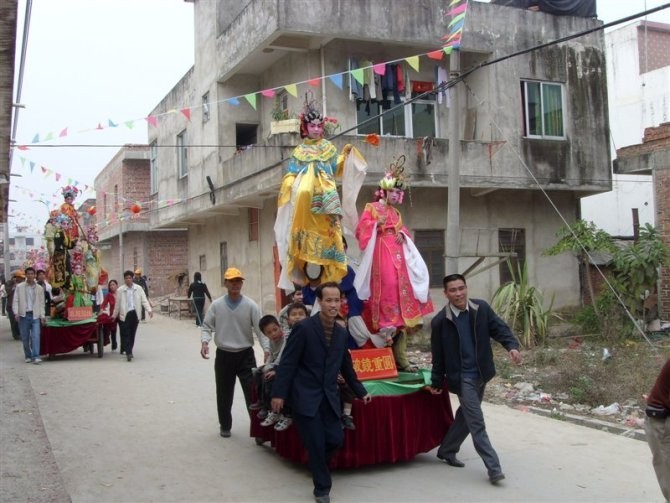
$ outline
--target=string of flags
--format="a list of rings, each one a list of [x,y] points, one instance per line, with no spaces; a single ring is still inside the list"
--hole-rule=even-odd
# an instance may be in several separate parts
[[[469,0],[451,0],[447,11],[443,17],[451,19],[447,25],[448,33],[442,37],[444,46],[439,49],[407,57],[373,64],[368,66],[316,77],[279,86],[242,94],[217,101],[213,104],[225,103],[236,107],[244,100],[256,111],[259,96],[270,99],[274,99],[278,92],[285,91],[293,97],[298,97],[298,86],[306,85],[312,87],[319,87],[324,79],[340,90],[344,89],[345,76],[350,75],[362,85],[364,81],[365,71],[371,68],[377,75],[385,75],[386,65],[405,62],[416,72],[420,72],[420,57],[424,56],[436,61],[442,60],[445,54],[450,55],[452,51],[460,48],[462,35]],[[100,131],[111,128],[124,127],[131,129],[139,122],[145,121],[151,127],[157,127],[160,118],[174,114],[182,114],[189,123],[191,120],[192,110],[202,108],[202,104],[188,106],[178,109],[171,109],[163,113],[129,120],[115,121],[110,118],[103,122],[99,122],[96,126],[76,131],[78,133]],[[30,144],[38,144],[65,137],[70,135],[69,127],[62,127],[58,133],[50,132],[43,135],[35,133]],[[26,144],[20,144],[15,147],[22,151],[30,150],[30,146]]]

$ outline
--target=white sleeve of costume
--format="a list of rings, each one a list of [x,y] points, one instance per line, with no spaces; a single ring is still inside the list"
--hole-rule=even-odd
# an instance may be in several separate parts
[[[285,266],[288,250],[289,240],[291,236],[291,228],[294,209],[295,193],[302,177],[302,173],[298,173],[293,183],[291,197],[288,203],[278,208],[274,229],[279,261],[282,267],[278,284],[278,288],[292,290],[295,288],[289,276]]]
[[[370,290],[371,270],[377,236],[376,230],[373,230],[371,237],[361,257],[360,264],[358,268],[354,282],[354,287],[360,300],[365,300],[369,299],[371,294]]]
[[[356,239],[355,232],[359,217],[356,207],[356,202],[358,195],[366,177],[367,169],[367,162],[359,151],[354,147],[352,147],[344,162],[342,181],[342,204],[343,216],[342,221],[343,233],[346,235],[350,248]]]
[[[427,267],[421,255],[411,239],[407,234],[403,233],[405,236],[403,247],[409,278],[413,288],[415,298],[422,303],[426,303],[428,298],[430,279]]]

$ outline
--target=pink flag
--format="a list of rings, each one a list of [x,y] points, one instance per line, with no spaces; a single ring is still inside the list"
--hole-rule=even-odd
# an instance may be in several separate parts
[[[386,70],[386,66],[384,63],[381,63],[373,65],[373,72],[379,75],[384,75]]]
[[[67,127],[66,127],[59,133],[59,137],[64,137],[68,135]]]
[[[154,116],[148,116],[145,118],[150,125],[154,127],[157,127],[157,118]]]
[[[182,107],[181,112],[187,119],[189,122],[191,119],[191,112],[190,108],[183,108]]]

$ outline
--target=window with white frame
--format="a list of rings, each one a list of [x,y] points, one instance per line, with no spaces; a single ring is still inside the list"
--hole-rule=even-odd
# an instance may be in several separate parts
[[[202,96],[202,122],[204,123],[208,121],[210,117],[210,108],[209,91]]]
[[[186,130],[184,130],[177,135],[177,153],[178,175],[180,179],[188,175],[188,160],[187,153],[188,151],[187,134]]]
[[[535,81],[522,81],[521,86],[524,120],[524,136],[531,138],[542,138],[561,139],[565,138],[564,95],[564,84]]]
[[[356,103],[357,133],[362,135],[374,133],[384,136],[393,136],[415,138],[430,136],[435,137],[437,133],[437,126],[435,101],[431,99],[423,99],[397,105],[393,103],[359,101]]]
[[[157,151],[158,153],[157,141],[153,141],[150,145],[149,151],[150,169],[150,193],[154,194],[158,192],[158,185],[157,162]]]

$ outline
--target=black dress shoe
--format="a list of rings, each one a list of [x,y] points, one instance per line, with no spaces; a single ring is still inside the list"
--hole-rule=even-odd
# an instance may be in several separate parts
[[[499,482],[505,479],[505,475],[501,472],[490,476],[489,479],[491,484],[495,485]]]
[[[465,467],[465,464],[459,460],[454,456],[455,457],[449,457],[443,456],[438,453],[437,455],[438,459],[439,459],[447,463],[449,466],[463,468],[461,467]]]
[[[130,353],[127,353],[126,356],[127,356],[127,360],[128,362],[132,361],[133,357],[134,356]]]

